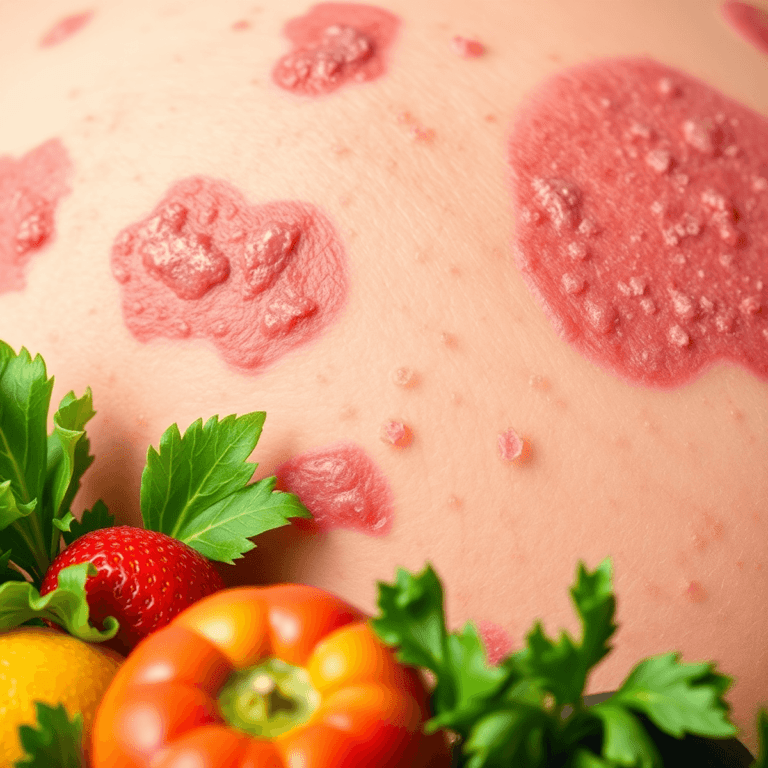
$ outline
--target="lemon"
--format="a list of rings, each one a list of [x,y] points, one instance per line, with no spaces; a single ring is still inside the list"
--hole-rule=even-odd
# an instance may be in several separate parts
[[[24,627],[0,633],[0,768],[11,768],[14,762],[26,756],[18,739],[18,727],[23,724],[35,725],[36,721],[34,702],[41,701],[53,706],[63,704],[70,718],[79,711],[83,714],[84,734],[88,734],[97,706],[123,660],[114,652],[80,640],[53,629]]]

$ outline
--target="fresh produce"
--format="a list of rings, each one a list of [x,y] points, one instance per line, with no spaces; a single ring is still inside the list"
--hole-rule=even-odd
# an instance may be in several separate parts
[[[380,583],[378,604],[382,614],[370,622],[383,641],[397,648],[397,658],[403,663],[431,670],[437,680],[431,699],[432,717],[426,725],[427,733],[442,728],[455,733],[458,768],[508,768],[512,766],[551,768],[607,768],[613,766],[652,768],[663,765],[659,751],[643,724],[644,717],[663,732],[679,738],[688,733],[720,739],[734,736],[738,731],[728,717],[729,708],[723,697],[732,680],[716,672],[712,663],[681,663],[678,654],[668,653],[648,658],[635,666],[616,693],[602,703],[586,708],[583,694],[590,670],[610,652],[609,640],[615,631],[611,563],[607,559],[591,572],[580,562],[571,594],[584,631],[579,643],[564,631],[557,641],[547,637],[538,621],[527,636],[526,646],[492,667],[486,665],[484,647],[471,623],[460,632],[448,633],[445,626],[442,585],[431,565],[416,577],[401,569],[392,585]]]
[[[71,544],[51,564],[42,583],[40,594],[44,595],[57,589],[59,572],[66,567],[82,563],[93,563],[97,572],[87,580],[85,586],[91,621],[100,629],[104,628],[105,619],[112,615],[119,623],[119,632],[109,646],[127,654],[143,637],[168,623],[174,616],[196,601],[224,587],[224,581],[210,561],[188,545],[165,534],[129,526],[115,526],[86,533]]]
[[[415,669],[398,664],[392,651],[375,636],[364,614],[328,592],[301,584],[223,590],[194,604],[163,629],[149,636],[135,649],[104,697],[95,721],[92,744],[93,768],[166,768],[191,765],[201,768],[259,766],[265,768],[392,768],[415,765],[448,768],[451,758],[441,733],[428,738],[420,731],[428,716],[426,686]]]
[[[37,723],[40,732],[37,738],[34,733],[27,733],[26,741],[34,748],[41,742],[67,745],[73,753],[84,745],[82,731],[88,737],[97,705],[118,669],[123,658],[112,651],[80,640],[57,630],[33,627],[23,627],[0,634],[0,767],[7,768],[24,756],[19,733],[20,726],[26,726],[26,731],[34,731]],[[66,764],[58,752],[56,761],[47,761],[47,768],[69,768],[77,763]],[[56,707],[63,705],[65,713],[56,714],[40,704]],[[79,718],[79,729],[69,719]]]
[[[71,508],[83,475],[94,460],[84,426],[95,415],[90,390],[78,399],[72,391],[63,398],[52,419],[53,431],[47,435],[49,409],[53,383],[39,354],[34,360],[24,348],[17,354],[6,343],[0,341],[0,632],[30,621],[56,622],[78,638],[99,642],[112,641],[126,652],[147,632],[162,625],[197,598],[224,585],[209,559],[231,563],[255,546],[249,539],[264,531],[287,524],[291,518],[312,517],[295,495],[276,491],[274,476],[251,483],[257,465],[247,461],[258,442],[265,418],[264,411],[194,422],[183,435],[174,424],[160,438],[159,449],[149,448],[140,491],[140,508],[144,528],[114,527],[114,520],[101,500],[76,519]],[[74,567],[86,568],[61,580]]]

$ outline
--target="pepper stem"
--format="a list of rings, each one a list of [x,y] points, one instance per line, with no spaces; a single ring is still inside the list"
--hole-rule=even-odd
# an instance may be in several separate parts
[[[222,715],[230,726],[256,737],[273,738],[306,723],[320,703],[320,694],[315,690],[305,669],[288,663],[278,658],[270,657],[251,667],[234,671],[225,682],[218,696],[219,705]]]

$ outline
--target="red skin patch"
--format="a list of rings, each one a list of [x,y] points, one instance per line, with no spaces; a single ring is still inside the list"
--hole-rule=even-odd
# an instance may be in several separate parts
[[[478,633],[484,645],[489,665],[495,666],[512,652],[513,648],[512,640],[506,630],[499,625],[489,621],[480,621],[477,625]]]
[[[314,339],[338,316],[347,294],[346,257],[340,241],[330,222],[312,205],[291,200],[251,206],[238,190],[224,182],[197,176],[176,183],[147,218],[130,225],[119,234],[112,249],[112,272],[122,288],[124,320],[132,334],[143,343],[155,338],[209,338],[229,364],[246,371],[257,372],[294,348]]]
[[[297,94],[314,96],[327,94],[350,82],[365,82],[379,77],[385,72],[385,53],[395,36],[400,20],[388,11],[367,5],[347,3],[322,3],[312,7],[306,15],[290,20],[284,28],[284,33],[293,45],[293,49],[279,60],[273,69],[272,78],[276,85]]]
[[[732,0],[721,5],[721,12],[723,17],[734,30],[763,53],[768,54],[768,12],[749,3]]]
[[[738,364],[768,380],[768,119],[731,100],[700,81],[650,60],[626,59],[591,63],[563,72],[544,84],[521,111],[509,144],[514,206],[517,214],[515,256],[523,276],[560,335],[593,361],[631,383],[666,388],[685,384],[720,359]]]
[[[40,47],[50,47],[59,44],[78,32],[89,23],[93,16],[93,11],[88,11],[71,15],[64,18],[59,21],[42,37],[39,43]]]
[[[59,199],[70,191],[68,183],[72,170],[70,159],[62,143],[57,139],[52,139],[34,149],[17,161],[8,156],[0,156],[0,293],[23,289],[26,285],[25,268],[31,257],[51,241],[55,233],[54,215]]]
[[[389,532],[393,517],[391,492],[385,476],[363,449],[353,444],[345,443],[309,451],[294,457],[278,467],[275,473],[280,489],[296,493],[314,517],[313,527],[322,532],[339,528],[380,536]],[[295,524],[304,522],[297,518]]]

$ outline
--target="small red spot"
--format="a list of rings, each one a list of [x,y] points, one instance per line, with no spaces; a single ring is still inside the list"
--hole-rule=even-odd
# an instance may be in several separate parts
[[[451,41],[451,50],[455,53],[465,58],[477,58],[485,54],[485,47],[480,41],[460,36],[455,36]]]
[[[383,442],[398,448],[404,448],[410,445],[413,439],[413,434],[410,428],[402,422],[395,420],[388,420],[382,426],[380,435]]]
[[[499,454],[502,459],[506,461],[516,461],[522,457],[524,446],[524,441],[513,428],[511,428],[498,435],[497,442]]]
[[[41,39],[39,43],[40,47],[50,47],[60,43],[67,39],[82,29],[91,19],[93,15],[93,11],[87,11],[65,17],[56,23]]]
[[[235,21],[231,26],[232,31],[243,31],[247,30],[251,28],[250,22],[244,19],[240,19],[242,20]]]
[[[695,580],[690,582],[684,591],[684,597],[692,603],[700,603],[706,600],[708,596],[706,590],[700,582]]]

